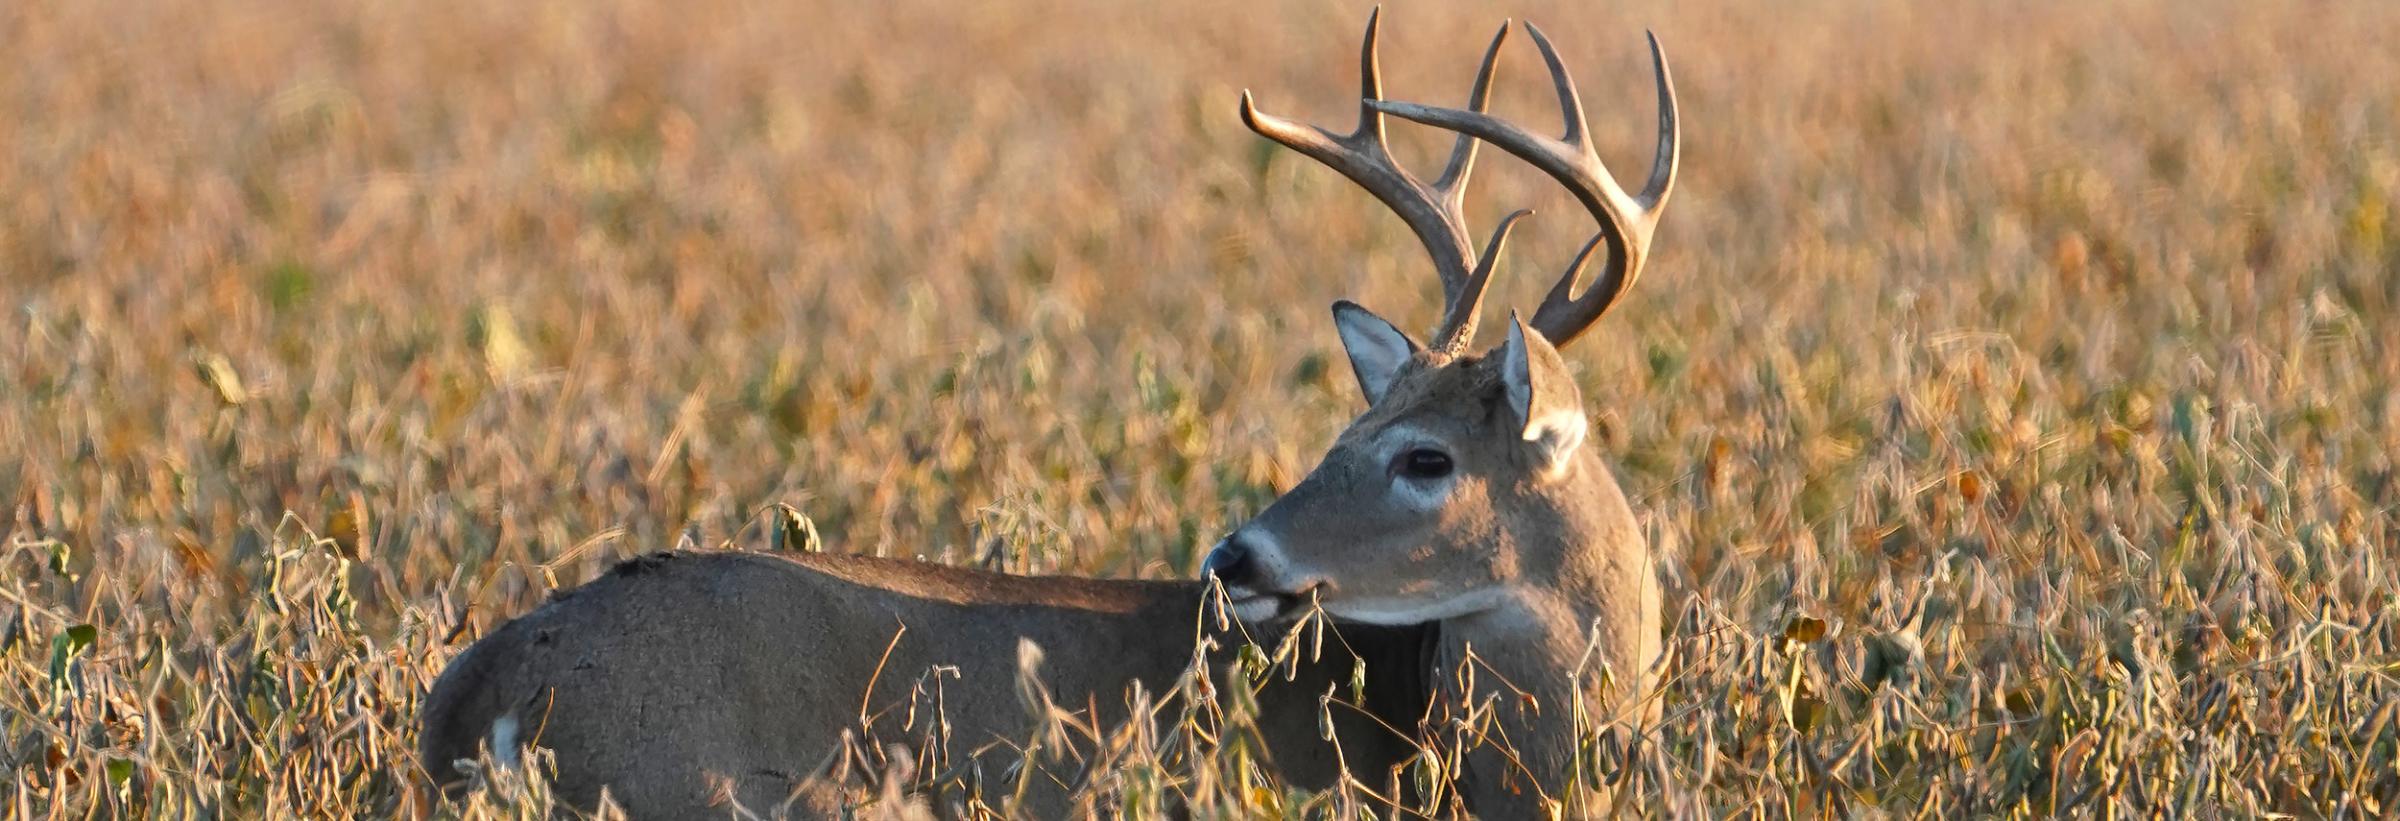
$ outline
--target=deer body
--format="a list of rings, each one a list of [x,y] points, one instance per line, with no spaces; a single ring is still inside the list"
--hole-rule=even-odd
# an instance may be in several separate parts
[[[725,817],[735,804],[767,818],[824,771],[850,731],[870,743],[904,742],[922,749],[936,707],[948,727],[937,739],[953,765],[982,764],[986,800],[998,806],[1014,787],[1001,776],[1034,733],[1035,718],[1017,689],[1019,641],[1042,648],[1039,672],[1058,708],[1100,712],[1086,718],[1105,730],[1126,719],[1127,690],[1137,682],[1157,699],[1170,694],[1193,661],[1205,588],[1197,583],[1019,577],[909,561],[821,554],[686,553],[640,557],[485,636],[454,660],[428,696],[420,745],[424,763],[440,783],[458,778],[450,765],[487,745],[505,762],[521,743],[553,750],[560,796],[577,807],[596,807],[602,789],[636,817]],[[1329,787],[1337,774],[1330,743],[1318,737],[1318,698],[1351,675],[1350,657],[1340,642],[1328,641],[1325,657],[1301,665],[1297,680],[1270,679],[1259,696],[1261,742],[1284,777],[1297,784]],[[1423,709],[1421,632],[1357,627],[1339,633],[1371,661],[1369,708],[1394,727],[1411,727]],[[1375,721],[1338,705],[1334,710],[1344,761],[1377,784],[1415,748]],[[1072,764],[1055,764],[1027,786],[1027,815],[1060,818],[1075,774]],[[831,812],[835,807],[802,805],[793,814]]]

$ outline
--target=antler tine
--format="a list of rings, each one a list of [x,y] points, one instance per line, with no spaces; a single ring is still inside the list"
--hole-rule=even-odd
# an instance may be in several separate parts
[[[1372,146],[1388,165],[1391,159],[1383,117],[1368,101],[1383,99],[1379,57],[1380,5],[1372,8],[1361,46],[1360,67],[1361,83],[1359,121],[1352,133],[1352,137],[1371,137]]]
[[[1495,231],[1485,257],[1476,255],[1463,218],[1463,190],[1472,171],[1479,141],[1464,132],[1458,137],[1441,177],[1430,187],[1397,163],[1390,150],[1384,127],[1378,48],[1380,7],[1370,17],[1360,52],[1361,89],[1360,121],[1348,135],[1260,112],[1248,91],[1242,95],[1242,121],[1254,131],[1335,170],[1385,204],[1407,224],[1427,250],[1442,284],[1445,308],[1428,344],[1440,349],[1457,349],[1472,337],[1481,300],[1490,275],[1490,255],[1502,245],[1514,215]],[[1505,24],[1487,52],[1468,104],[1475,113],[1486,110],[1498,49],[1506,34]]]
[[[1645,31],[1653,58],[1655,83],[1658,100],[1659,138],[1656,144],[1652,172],[1640,196],[1647,207],[1654,212],[1663,208],[1672,191],[1679,163],[1680,127],[1672,77],[1662,45],[1654,31]]]
[[[1484,140],[1530,163],[1565,186],[1594,217],[1600,229],[1575,258],[1535,312],[1532,325],[1557,346],[1564,346],[1599,319],[1640,273],[1659,216],[1672,190],[1677,168],[1680,132],[1675,93],[1663,49],[1654,33],[1649,38],[1657,80],[1660,133],[1652,173],[1639,197],[1626,194],[1604,167],[1591,143],[1579,94],[1555,48],[1539,28],[1529,23],[1524,26],[1539,49],[1552,75],[1566,125],[1563,138],[1551,138],[1484,113],[1387,101],[1371,103],[1380,111]],[[1575,285],[1592,254],[1603,243],[1611,254],[1600,275],[1580,297],[1574,296]]]
[[[1468,183],[1481,141],[1462,132],[1458,137],[1442,174],[1434,184],[1434,188],[1453,204],[1463,204],[1464,191]],[[1512,21],[1504,20],[1488,45],[1478,69],[1468,102],[1468,110],[1478,113],[1487,113],[1491,87],[1496,73],[1497,59],[1504,44]]]
[[[1454,356],[1471,344],[1478,324],[1483,298],[1488,289],[1490,279],[1512,229],[1519,220],[1534,213],[1531,209],[1519,209],[1506,217],[1496,226],[1464,287],[1460,296],[1449,300],[1441,321],[1441,327],[1448,330],[1446,335],[1437,335],[1434,346]]]

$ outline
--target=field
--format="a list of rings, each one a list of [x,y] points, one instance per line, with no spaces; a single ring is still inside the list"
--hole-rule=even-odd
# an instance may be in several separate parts
[[[369,0],[18,0],[0,12],[0,594],[0,818],[538,813],[539,789],[436,807],[414,794],[416,704],[441,665],[476,635],[630,555],[679,545],[865,552],[1045,573],[1189,578],[1210,542],[1298,478],[1360,405],[1325,308],[1347,296],[1421,329],[1439,303],[1424,257],[1399,222],[1335,175],[1248,133],[1234,116],[1239,90],[1310,121],[1346,122],[1364,4],[915,3]],[[1662,559],[1676,661],[1663,724],[1616,771],[1653,815],[2382,815],[2400,793],[2400,48],[2400,5],[2374,2],[1529,2],[1387,8],[1384,62],[1392,96],[1455,105],[1491,28],[1509,15],[1541,22],[1578,71],[1605,157],[1630,182],[1649,161],[1648,27],[1672,56],[1687,122],[1684,173],[1647,274],[1625,304],[1570,351],[1605,449]],[[1494,152],[1470,197],[1478,224],[1532,206],[1494,297],[1528,309],[1589,223],[1548,181]],[[1530,46],[1515,39],[1503,63],[1499,110],[1548,129],[1556,117]],[[1304,813],[1335,800],[1167,772],[1226,811]],[[1404,129],[1407,160],[1433,163],[1441,137]],[[1104,800],[1132,800],[1134,779],[1095,778]]]

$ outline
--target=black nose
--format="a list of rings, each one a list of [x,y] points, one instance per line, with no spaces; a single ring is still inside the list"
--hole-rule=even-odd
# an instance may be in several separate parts
[[[1242,586],[1251,583],[1255,568],[1251,551],[1236,535],[1228,537],[1212,550],[1204,562],[1203,577],[1214,576],[1228,586]]]

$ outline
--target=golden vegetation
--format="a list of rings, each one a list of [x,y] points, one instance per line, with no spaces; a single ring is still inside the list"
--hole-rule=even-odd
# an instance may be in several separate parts
[[[686,543],[774,549],[811,536],[773,505],[801,510],[831,548],[1043,572],[1185,577],[1208,541],[1291,481],[1357,405],[1324,306],[1340,295],[1422,322],[1437,298],[1403,227],[1337,178],[1246,133],[1233,115],[1240,87],[1296,117],[1342,120],[1363,5],[1182,8],[1060,0],[985,6],[630,2],[28,0],[0,9],[0,498],[0,816],[384,815],[410,806],[415,700],[462,641],[627,554]],[[1668,814],[2379,814],[2400,802],[2400,599],[2400,225],[2400,8],[2390,4],[1701,2],[1393,9],[1385,46],[1394,96],[1454,103],[1500,16],[1540,20],[1578,68],[1610,161],[1642,168],[1651,126],[1642,28],[1658,28],[1673,58],[1688,117],[1686,175],[1638,291],[1575,352],[1600,435],[1666,561],[1676,665],[1655,734],[1599,752],[1639,805]],[[1481,218],[1536,206],[1498,292],[1523,306],[1588,229],[1547,183],[1495,154],[1473,198]],[[1133,806],[1181,788],[1218,807],[1329,800],[1244,787],[1229,755],[1211,773],[1129,764],[1097,794]],[[1553,110],[1522,41],[1504,63],[1500,109],[1531,121]],[[1441,139],[1409,131],[1421,164]]]

